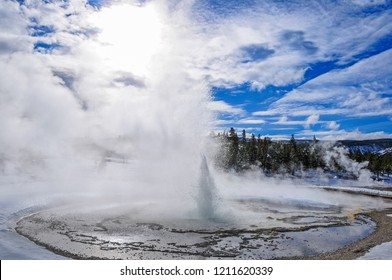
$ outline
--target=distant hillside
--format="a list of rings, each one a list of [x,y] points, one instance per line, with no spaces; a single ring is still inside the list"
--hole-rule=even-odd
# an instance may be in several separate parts
[[[383,154],[388,153],[392,153],[392,139],[374,139],[372,140],[344,140],[338,141],[338,143],[350,149],[350,151],[354,153],[359,150],[362,154],[369,153],[367,152]]]

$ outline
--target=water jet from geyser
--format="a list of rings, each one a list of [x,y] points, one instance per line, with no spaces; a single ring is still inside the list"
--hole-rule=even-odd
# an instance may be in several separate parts
[[[199,190],[197,200],[198,213],[200,218],[206,220],[212,220],[216,218],[217,204],[217,193],[215,183],[209,169],[207,159],[205,155],[202,155],[202,159],[200,169],[199,186]]]

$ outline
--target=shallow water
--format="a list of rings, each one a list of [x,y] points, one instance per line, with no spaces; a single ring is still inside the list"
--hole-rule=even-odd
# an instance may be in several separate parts
[[[279,190],[279,186],[269,189],[250,185],[248,189],[232,192],[221,192],[222,198],[212,219],[200,219],[195,205],[195,211],[181,211],[192,207],[177,208],[168,206],[179,205],[166,200],[156,201],[129,200],[120,193],[98,199],[90,191],[83,194],[76,192],[72,198],[71,193],[49,193],[40,188],[40,184],[48,186],[51,182],[20,182],[15,185],[2,182],[0,186],[0,259],[59,259],[63,258],[21,236],[15,232],[16,221],[39,211],[38,220],[24,219],[19,225],[24,234],[35,238],[46,246],[60,251],[67,256],[83,258],[158,259],[194,259],[217,258],[242,259],[265,259],[318,254],[336,249],[368,235],[374,228],[374,223],[365,219],[357,221],[353,220],[353,214],[359,211],[381,208],[391,204],[379,199],[335,192],[326,192],[319,189],[304,187]],[[30,192],[33,188],[41,191]]]
[[[263,224],[263,219],[256,220],[228,219],[222,221],[193,219],[176,220],[164,218],[141,217],[138,208],[126,208],[122,205],[114,206],[110,209],[89,211],[72,206],[46,210],[21,220],[18,224],[18,231],[27,236],[45,244],[52,250],[59,251],[66,255],[79,258],[142,259],[270,259],[300,256],[311,256],[336,250],[365,237],[375,229],[376,224],[364,216],[351,220],[334,209],[311,206],[314,212],[308,212],[306,216],[296,216],[303,211],[303,203],[290,205],[302,211],[292,212],[283,211],[283,214],[267,207],[266,201],[258,202],[253,199],[248,203],[244,200],[232,202],[232,210],[236,207],[247,214],[253,212],[255,216],[261,213],[267,213],[272,221]],[[263,207],[255,207],[263,203]]]

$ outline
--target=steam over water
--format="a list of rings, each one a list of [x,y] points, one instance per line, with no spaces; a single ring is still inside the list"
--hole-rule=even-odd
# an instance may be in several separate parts
[[[205,66],[199,52],[193,46],[206,46],[207,50],[219,43],[202,36],[204,24],[195,24],[196,19],[191,16],[192,4],[169,5],[166,1],[149,1],[140,5],[119,3],[96,10],[80,6],[67,7],[78,10],[73,17],[64,17],[63,27],[77,29],[67,33],[68,37],[52,38],[61,41],[64,46],[54,50],[36,48],[33,53],[31,43],[21,44],[20,51],[3,54],[0,65],[3,70],[0,80],[1,102],[0,131],[7,131],[0,136],[0,169],[2,185],[1,191],[7,193],[60,194],[65,197],[84,200],[100,197],[102,205],[114,201],[151,204],[150,210],[157,209],[158,215],[187,215],[197,208],[194,198],[199,196],[205,203],[199,215],[209,217],[214,207],[210,200],[214,191],[203,186],[213,186],[214,176],[218,188],[229,188],[234,182],[226,180],[227,176],[208,169],[202,154],[211,159],[215,151],[206,150],[206,137],[212,128],[214,117],[211,107],[210,85],[199,70]],[[17,4],[6,2],[3,7],[15,20],[15,32],[24,37],[29,25],[24,15],[18,12]],[[137,25],[146,25],[142,33]],[[266,193],[260,188],[256,192]],[[291,195],[291,191],[281,191]],[[47,33],[48,38],[55,34]]]
[[[196,31],[184,16],[185,7],[169,9],[164,0],[140,5],[131,3],[114,5],[97,11],[82,5],[68,7],[75,16],[64,17],[66,33],[64,37],[52,39],[62,41],[64,47],[54,51],[38,49],[33,52],[31,43],[21,44],[18,52],[0,54],[0,66],[2,73],[0,80],[0,131],[0,187],[1,203],[1,230],[12,230],[12,225],[7,222],[15,212],[25,209],[36,209],[58,205],[78,203],[106,208],[118,205],[129,207],[141,206],[143,217],[184,217],[196,212],[197,207],[194,199],[198,194],[201,157],[206,136],[210,130],[212,114],[207,108],[211,93],[202,79],[193,75],[189,62],[197,55],[189,52]],[[14,33],[25,39],[29,24],[14,2],[1,3],[2,8],[14,22]],[[5,258],[30,258],[21,252],[11,252],[3,248],[19,247],[8,245],[14,241],[0,245]]]
[[[60,17],[65,31],[55,38],[48,34],[46,44],[54,44],[53,49],[35,46],[29,33],[29,17],[20,13],[15,3],[7,1],[0,5],[14,20],[14,32],[22,38],[19,51],[0,53],[0,113],[0,236],[5,236],[0,243],[0,258],[54,258],[46,250],[39,251],[20,241],[13,229],[18,219],[41,210],[55,208],[59,218],[64,208],[72,213],[65,218],[71,224],[79,214],[97,225],[101,222],[99,215],[121,216],[117,221],[129,223],[128,228],[136,230],[131,237],[136,239],[143,235],[143,228],[154,235],[156,229],[165,229],[166,240],[173,241],[184,232],[200,230],[196,240],[203,241],[204,231],[212,230],[218,236],[223,227],[246,228],[241,234],[248,235],[247,228],[271,228],[277,226],[295,227],[306,224],[333,224],[356,210],[382,208],[390,205],[383,200],[329,192],[302,182],[265,178],[262,174],[249,172],[241,177],[216,171],[211,163],[215,152],[206,138],[212,128],[215,118],[211,105],[210,86],[199,70],[207,66],[194,47],[207,45],[205,52],[220,44],[218,39],[205,44],[201,37],[203,26],[195,26],[188,14],[192,6],[186,1],[176,6],[164,1],[147,1],[143,4],[117,4],[97,10],[75,5],[76,15]],[[110,220],[110,225],[121,232],[122,227]],[[22,246],[20,251],[12,251],[13,243]],[[22,255],[28,246],[31,256]],[[109,234],[101,240],[115,240]],[[54,42],[60,42],[61,47],[56,48]],[[362,166],[352,169],[359,172]],[[85,227],[82,222],[77,227]],[[146,27],[142,33],[140,27]]]
[[[210,98],[209,89],[201,79],[194,77],[188,62],[195,58],[188,56],[191,40],[186,37],[194,32],[190,22],[184,19],[182,9],[169,10],[164,2],[157,1],[140,6],[132,4],[120,4],[97,11],[86,10],[80,24],[84,28],[95,28],[96,35],[69,42],[70,52],[44,53],[21,51],[0,62],[4,73],[0,79],[0,88],[2,95],[0,129],[7,132],[0,136],[0,171],[4,182],[39,181],[33,189],[19,183],[11,192],[77,193],[84,197],[90,196],[114,197],[118,195],[131,203],[142,201],[157,203],[170,200],[169,205],[188,205],[183,200],[190,200],[197,191],[200,157],[212,117],[207,105]],[[134,28],[135,24],[149,24],[142,34]],[[182,28],[176,26],[180,21]],[[141,21],[135,23],[126,20]]]

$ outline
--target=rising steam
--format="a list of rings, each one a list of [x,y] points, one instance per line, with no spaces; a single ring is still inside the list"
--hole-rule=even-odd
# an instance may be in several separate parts
[[[227,198],[234,197],[239,193],[245,194],[289,197],[300,195],[301,199],[308,195],[316,201],[323,192],[289,186],[297,184],[285,181],[283,185],[274,179],[266,179],[260,174],[240,179],[232,174],[224,174],[208,168],[207,161],[203,157],[200,171],[200,153],[214,154],[205,149],[206,138],[214,118],[208,104],[210,100],[210,89],[202,70],[207,62],[197,51],[198,47],[217,57],[216,46],[222,44],[219,40],[202,35],[203,26],[195,25],[188,14],[192,6],[186,1],[171,6],[165,1],[147,1],[137,5],[125,2],[95,10],[77,2],[65,9],[53,5],[50,18],[58,32],[48,33],[41,43],[29,33],[30,15],[13,2],[6,1],[1,4],[13,20],[13,32],[22,39],[16,51],[0,50],[0,68],[3,72],[0,76],[0,177],[4,186],[13,192],[74,194],[80,198],[101,197],[102,206],[114,200],[125,204],[146,203],[155,215],[183,215],[196,208],[193,200],[200,188],[200,215],[208,219],[214,217],[214,185],[212,176],[216,176],[217,189],[226,189],[222,195]],[[333,157],[362,179],[369,175],[362,164],[355,164],[344,156],[345,151],[335,147],[326,156]],[[143,17],[131,17],[131,23],[123,12],[140,13]],[[150,23],[149,18],[154,23],[143,33],[139,29]],[[225,51],[229,53],[238,47],[234,45]]]

